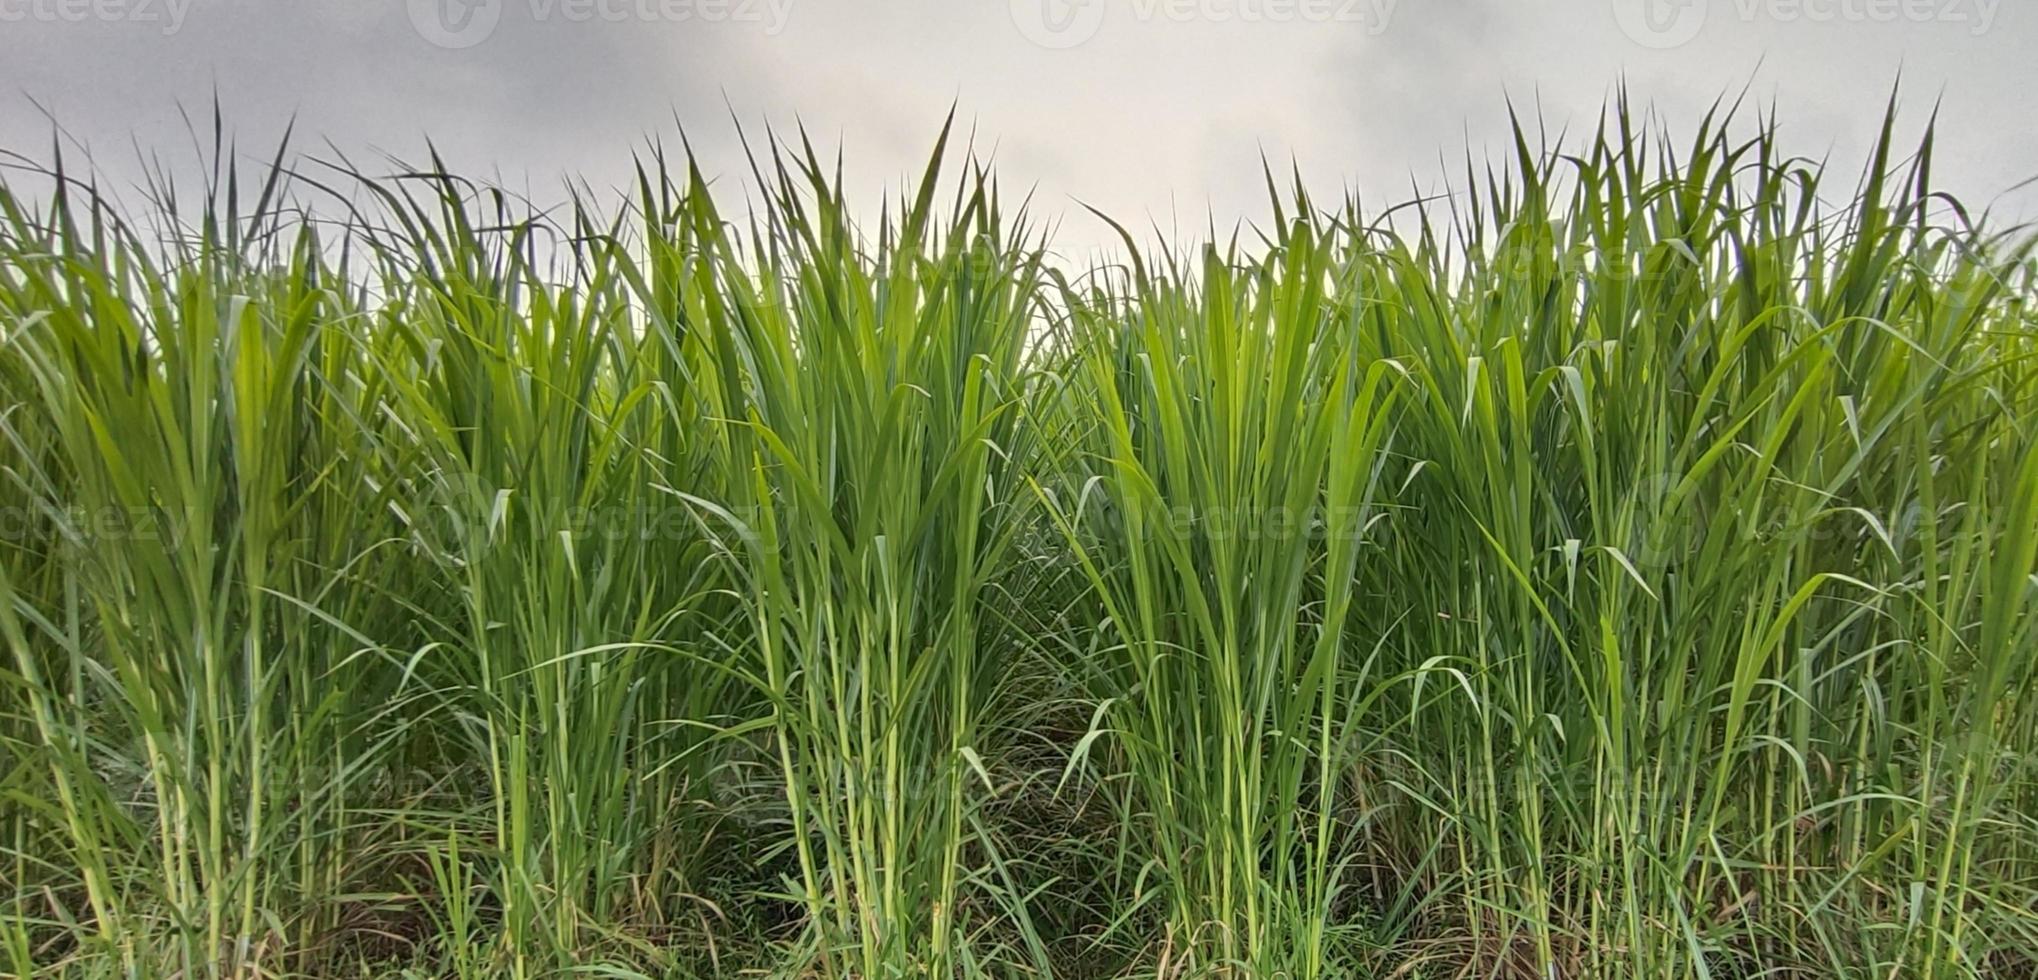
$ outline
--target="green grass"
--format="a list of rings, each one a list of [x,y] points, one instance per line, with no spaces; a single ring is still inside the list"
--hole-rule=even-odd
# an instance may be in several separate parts
[[[1889,118],[1858,184],[1785,152],[1775,124],[1724,110],[1675,135],[1619,103],[1595,130],[1553,145],[1521,125],[1506,164],[1466,169],[1453,194],[1385,209],[1319,201],[1272,178],[1260,227],[1173,249],[1122,228],[1122,264],[1078,270],[946,133],[909,189],[863,209],[804,138],[762,145],[740,198],[654,149],[628,189],[548,211],[430,165],[384,176],[279,150],[248,164],[216,127],[199,198],[152,180],[139,208],[115,208],[62,156],[10,158],[0,220],[0,973],[61,977],[1860,977],[2015,977],[2038,971],[2038,330],[2030,235],[1997,229],[1933,187],[1931,133],[1906,152]]]

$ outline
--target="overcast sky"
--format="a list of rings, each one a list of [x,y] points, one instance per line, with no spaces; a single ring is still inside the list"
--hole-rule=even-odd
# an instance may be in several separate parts
[[[132,173],[133,147],[190,155],[179,104],[201,113],[216,90],[245,148],[274,138],[293,114],[300,133],[360,153],[418,157],[428,134],[455,166],[541,189],[576,173],[603,187],[620,179],[633,150],[683,124],[712,172],[740,179],[731,111],[748,124],[803,122],[824,149],[845,148],[852,193],[876,196],[917,170],[951,102],[1012,191],[1033,189],[1038,213],[1062,219],[1058,239],[1073,253],[1105,238],[1076,200],[1132,221],[1192,231],[1264,214],[1259,157],[1296,162],[1318,188],[1354,187],[1382,204],[1437,185],[1441,160],[1505,149],[1506,100],[1556,126],[1588,126],[1622,78],[1635,99],[1687,124],[1722,93],[1776,104],[1793,150],[1830,157],[1852,176],[1900,70],[1906,136],[1916,136],[1935,101],[1943,100],[1938,171],[1948,189],[2012,217],[2038,216],[2033,189],[2002,196],[2038,173],[2038,3],[2004,0],[898,0],[0,0],[0,146],[42,154],[50,133],[39,102],[113,174]]]

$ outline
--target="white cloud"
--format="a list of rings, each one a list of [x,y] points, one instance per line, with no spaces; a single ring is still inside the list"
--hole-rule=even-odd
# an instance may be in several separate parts
[[[681,0],[689,16],[672,17],[668,0],[615,0],[623,16],[568,17],[562,4],[597,0],[180,1],[178,28],[115,18],[0,21],[0,57],[9,93],[0,93],[0,146],[43,147],[49,130],[29,99],[43,101],[115,173],[132,160],[133,143],[173,156],[189,144],[177,105],[202,113],[216,92],[246,143],[272,138],[293,113],[310,149],[324,137],[355,153],[379,149],[418,157],[429,135],[457,166],[541,188],[577,172],[599,186],[622,178],[633,150],[683,124],[711,170],[742,176],[730,115],[787,129],[802,123],[828,152],[843,142],[854,192],[870,197],[916,174],[940,120],[952,103],[1015,194],[1034,188],[1036,214],[1062,218],[1059,242],[1075,253],[1109,238],[1073,201],[1094,204],[1130,223],[1194,233],[1262,215],[1261,153],[1282,170],[1292,158],[1322,192],[1352,184],[1378,205],[1435,184],[1440,164],[1505,148],[1507,99],[1555,127],[1588,127],[1623,78],[1635,99],[1688,123],[1716,97],[1743,89],[1780,108],[1786,135],[1806,152],[1855,168],[1901,64],[1908,126],[1915,135],[1934,99],[1944,98],[1937,172],[1947,187],[1981,205],[2038,172],[2038,131],[2017,124],[2037,78],[2038,10],[1971,0],[1254,0],[1251,18],[1227,0],[1168,5],[1082,0],[831,2],[827,0]],[[415,25],[415,4],[496,8],[486,36],[464,48],[437,47]],[[1818,17],[1790,4],[1967,4],[1974,17]],[[1634,4],[1699,4],[1700,24],[1639,42],[1621,17]],[[1029,14],[1053,12],[1087,33],[1076,43],[1040,43]],[[2006,203],[2011,215],[2035,216],[2028,193]]]

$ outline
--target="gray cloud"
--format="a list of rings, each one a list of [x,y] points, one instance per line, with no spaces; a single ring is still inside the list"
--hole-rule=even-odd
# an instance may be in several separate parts
[[[2037,83],[2038,10],[1971,0],[1126,0],[906,0],[888,4],[792,0],[13,0],[0,0],[0,146],[35,149],[47,142],[47,123],[28,100],[39,99],[115,173],[132,163],[131,141],[174,154],[189,146],[176,106],[205,110],[215,90],[246,144],[273,137],[293,114],[302,133],[365,155],[380,150],[418,157],[428,134],[457,166],[543,187],[572,172],[599,184],[621,178],[634,149],[684,123],[712,172],[742,174],[729,114],[788,130],[802,123],[828,151],[844,142],[853,191],[874,196],[916,173],[942,116],[953,103],[1014,192],[1035,187],[1038,212],[1063,219],[1059,240],[1076,252],[1108,238],[1072,201],[1191,234],[1261,214],[1260,154],[1284,169],[1291,156],[1320,190],[1357,186],[1375,203],[1405,197],[1412,177],[1433,186],[1439,162],[1505,149],[1506,99],[1555,126],[1587,127],[1618,82],[1674,121],[1689,121],[1717,96],[1743,89],[1780,107],[1786,134],[1800,149],[1854,168],[1901,66],[1910,132],[1943,94],[1940,175],[1955,192],[1984,203],[2038,172],[2038,133],[2022,125],[2024,93]],[[460,33],[461,16],[487,12],[496,17],[481,37]],[[2003,202],[2010,215],[2032,215],[2029,192]]]

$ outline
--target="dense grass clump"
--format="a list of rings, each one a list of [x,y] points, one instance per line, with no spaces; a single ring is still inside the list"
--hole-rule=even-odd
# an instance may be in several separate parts
[[[217,131],[201,201],[153,181],[141,209],[116,207],[57,153],[0,188],[0,972],[51,977],[2020,977],[2038,971],[2038,340],[2030,236],[1993,230],[1931,185],[1931,136],[1903,155],[1887,123],[1860,184],[1843,189],[1761,127],[1711,117],[1681,141],[1621,109],[1585,138],[1544,145],[1519,128],[1508,165],[1467,172],[1455,194],[1381,210],[1275,189],[1265,229],[1184,248],[1146,247],[1123,229],[1123,264],[1071,270],[974,160],[955,177],[946,132],[918,182],[858,224],[839,175],[802,141],[770,144],[738,209],[689,165],[651,155],[615,204],[584,188],[551,212],[433,166],[384,176],[280,153],[251,180]]]

